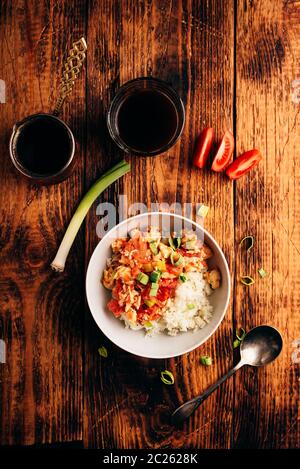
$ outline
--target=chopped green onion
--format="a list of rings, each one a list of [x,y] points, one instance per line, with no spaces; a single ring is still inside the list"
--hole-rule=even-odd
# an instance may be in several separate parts
[[[243,341],[245,336],[246,336],[246,330],[245,332],[244,328],[240,328],[240,333],[236,328],[236,338],[233,343],[233,348],[237,348],[239,347],[241,342]]]
[[[198,215],[204,218],[208,214],[209,210],[209,207],[203,204],[202,204],[198,210],[197,213]]]
[[[108,352],[106,348],[107,347],[101,346],[98,350],[99,355],[102,357],[107,358],[108,356]]]
[[[240,331],[236,330],[236,338],[241,342],[244,338],[246,335],[246,333],[244,329],[242,328],[240,328],[241,334],[241,336],[239,336],[239,332]]]
[[[243,238],[242,239],[239,244],[241,245],[245,242],[246,242],[247,248],[247,252],[248,252],[253,248],[255,240],[254,236],[248,235],[250,236],[246,236]]]
[[[240,278],[241,283],[244,285],[249,286],[255,283],[255,280],[250,276],[244,276]]]
[[[151,283],[151,287],[150,291],[149,296],[154,296],[154,298],[157,294],[159,287],[158,283]]]
[[[178,238],[174,238],[176,239],[177,247],[178,249],[181,245],[181,238],[180,237],[176,237]]]
[[[154,255],[157,255],[158,253],[157,245],[156,245],[155,241],[152,241],[149,243],[150,249]]]
[[[188,303],[187,306],[188,309],[190,310],[195,308],[195,305],[192,303]]]
[[[150,276],[150,281],[154,283],[157,283],[161,276],[161,272],[159,271],[153,271]]]
[[[179,277],[183,284],[184,283],[188,280],[187,279],[186,275],[182,273]]]
[[[263,278],[266,277],[267,274],[263,268],[259,268],[258,271],[259,275]]]
[[[173,374],[170,371],[166,370],[161,372],[161,380],[164,384],[169,385],[173,385],[175,381]]]
[[[190,241],[186,241],[185,246],[186,249],[189,250],[195,250],[196,246],[196,240],[188,240]]]
[[[212,358],[209,356],[201,356],[200,359],[201,364],[207,366],[211,366],[212,364]]]
[[[183,262],[183,256],[177,253],[173,252],[172,251],[170,258],[172,264],[177,267],[181,265]],[[174,259],[177,258],[177,260]]]
[[[181,244],[181,238],[179,237],[173,237],[175,238],[169,237],[168,241],[170,246],[173,250],[175,250],[179,248]]]
[[[149,280],[149,276],[144,273],[140,272],[137,277],[137,279],[141,284],[146,285],[147,285]]]
[[[168,237],[170,238],[168,239],[170,247],[174,250],[176,250],[176,246],[175,245],[172,237]]]
[[[148,328],[152,328],[153,326],[153,325],[150,321],[146,321],[144,324],[144,326]]]
[[[123,160],[105,173],[95,182],[84,196],[78,206],[70,222],[54,259],[51,264],[53,270],[61,272],[64,270],[66,260],[72,245],[84,219],[94,201],[104,190],[121,177],[130,171],[130,164]]]
[[[150,308],[157,302],[154,300],[149,300],[145,299],[144,302],[146,305],[147,306]]]

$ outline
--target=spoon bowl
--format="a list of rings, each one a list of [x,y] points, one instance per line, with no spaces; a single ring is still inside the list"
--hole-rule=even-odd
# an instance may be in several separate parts
[[[241,359],[243,363],[252,366],[262,366],[270,363],[277,358],[281,351],[283,343],[281,335],[274,327],[263,325],[254,328],[247,333],[240,347]]]

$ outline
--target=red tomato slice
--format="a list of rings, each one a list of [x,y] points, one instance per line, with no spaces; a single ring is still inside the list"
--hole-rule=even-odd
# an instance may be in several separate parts
[[[213,141],[214,136],[214,132],[212,128],[205,128],[201,133],[196,142],[196,143],[193,160],[193,164],[199,168],[203,168],[205,165],[208,158],[209,152],[211,148]]]
[[[248,172],[259,163],[262,158],[260,151],[256,149],[253,149],[246,152],[241,155],[230,164],[226,171],[226,173],[229,178],[234,180],[239,178]]]
[[[215,157],[213,161],[211,169],[216,172],[220,172],[226,168],[230,161],[231,160],[234,148],[234,138],[233,134],[229,131],[227,130],[224,135],[218,149]]]

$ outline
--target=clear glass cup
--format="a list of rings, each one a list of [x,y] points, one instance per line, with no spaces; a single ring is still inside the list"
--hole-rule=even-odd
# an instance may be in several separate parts
[[[185,111],[183,103],[176,91],[166,82],[157,78],[149,77],[141,77],[125,83],[118,91],[111,103],[107,116],[107,124],[109,132],[113,140],[120,148],[128,153],[144,156],[153,156],[163,153],[174,145],[180,136],[183,130],[185,121]],[[162,107],[162,116],[166,118],[160,123],[167,123],[168,119],[168,111],[167,107],[169,106],[170,116],[173,120],[172,124],[173,126],[163,143],[158,141],[157,148],[144,149],[142,144],[140,148],[127,140],[122,133],[120,128],[121,116],[124,108],[129,101],[136,98],[140,95],[146,94],[144,92],[150,93],[147,99],[149,104],[151,107],[151,99],[149,99],[152,95],[154,101],[156,100],[159,109],[159,100],[161,101]],[[141,119],[147,115],[147,105],[145,105],[144,112],[140,113]],[[159,128],[153,136],[154,141],[159,137]],[[138,116],[132,116],[133,122],[138,122]],[[128,112],[127,118],[130,122],[130,116]],[[158,113],[158,118],[162,117]],[[140,127],[137,132],[141,130]]]

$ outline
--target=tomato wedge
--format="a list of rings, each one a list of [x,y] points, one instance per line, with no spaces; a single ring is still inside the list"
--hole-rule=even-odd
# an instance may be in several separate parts
[[[260,151],[256,149],[253,149],[246,152],[241,155],[227,167],[226,173],[229,178],[234,180],[239,178],[250,171],[254,167],[259,163],[262,158]]]
[[[226,168],[231,160],[234,148],[234,138],[233,134],[229,131],[227,130],[224,135],[222,139],[218,149],[215,157],[213,161],[211,169],[216,172],[220,172]]]
[[[199,168],[203,168],[205,165],[208,158],[211,147],[213,142],[214,134],[213,128],[205,128],[201,133],[196,142],[196,143],[193,160],[193,164]]]

